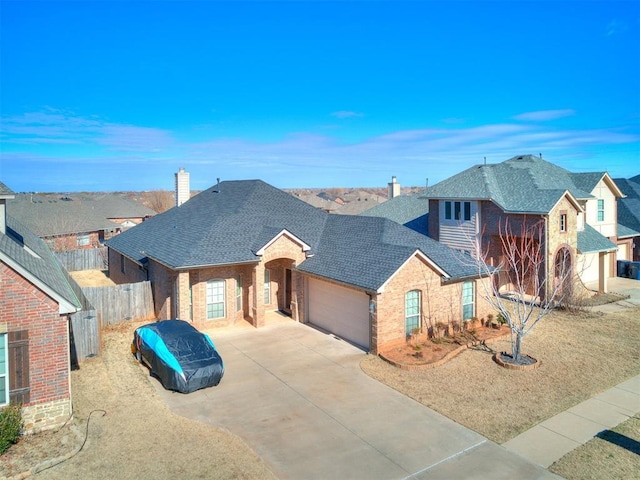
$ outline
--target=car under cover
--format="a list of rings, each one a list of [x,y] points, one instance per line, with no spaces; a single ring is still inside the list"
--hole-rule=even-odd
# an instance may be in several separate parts
[[[164,320],[142,326],[135,330],[133,343],[134,349],[139,354],[138,359],[144,361],[150,369],[151,374],[158,378],[165,389],[185,393],[189,393],[200,389],[218,385],[224,374],[224,366],[223,361],[209,336],[200,332],[187,322],[182,320]]]

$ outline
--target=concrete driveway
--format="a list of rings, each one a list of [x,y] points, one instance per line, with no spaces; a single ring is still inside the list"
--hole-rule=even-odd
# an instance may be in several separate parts
[[[211,334],[225,362],[227,372],[219,386],[184,395],[165,391],[155,379],[151,380],[172,411],[179,415],[227,429],[242,438],[270,467],[279,478],[286,479],[445,479],[458,478],[527,479],[558,478],[543,468],[530,462],[367,376],[360,370],[359,363],[365,354],[354,346],[306,326],[289,320],[261,329],[229,329]]]

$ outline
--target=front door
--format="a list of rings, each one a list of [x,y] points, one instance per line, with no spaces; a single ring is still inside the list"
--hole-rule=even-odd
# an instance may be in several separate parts
[[[285,271],[285,298],[284,309],[287,313],[291,314],[291,306],[292,290],[291,283],[292,277],[292,273],[291,269],[286,268]]]

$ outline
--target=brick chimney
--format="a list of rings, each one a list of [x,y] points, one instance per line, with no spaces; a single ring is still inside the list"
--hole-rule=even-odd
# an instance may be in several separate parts
[[[175,191],[176,207],[181,205],[190,199],[190,184],[189,173],[183,168],[179,168],[179,171],[175,175]]]
[[[1,182],[0,183],[0,234],[6,234],[6,200],[15,198],[14,192],[12,191]]]
[[[392,180],[388,185],[388,199],[391,199],[396,197],[400,195],[401,189],[401,187],[399,183],[397,183],[396,176],[392,176]]]

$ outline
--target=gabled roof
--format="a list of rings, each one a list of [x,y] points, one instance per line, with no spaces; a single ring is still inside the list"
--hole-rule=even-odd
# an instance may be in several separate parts
[[[618,224],[617,227],[617,236],[619,239],[633,237],[640,236],[640,231],[637,231],[620,224]]]
[[[317,245],[327,214],[300,200],[259,180],[222,182],[196,195],[186,202],[146,221],[109,240],[106,245],[140,263],[146,256],[175,269],[238,263],[256,262],[260,259],[256,252],[282,230],[286,230],[312,248]]]
[[[321,211],[286,193],[259,180],[223,182],[195,196],[180,206],[158,215],[109,240],[106,245],[141,264],[149,257],[173,269],[185,269],[204,266],[257,262],[261,250],[280,235],[285,235],[299,243],[309,257],[297,267],[301,271],[375,291],[402,265],[417,251],[421,252],[449,278],[477,276],[477,268],[472,267],[472,262],[463,262],[459,253],[427,237],[389,220],[375,217],[334,215]]]
[[[506,212],[548,214],[564,194],[575,200],[593,199],[591,192],[597,183],[604,178],[615,193],[620,193],[606,172],[599,172],[575,174],[533,155],[521,155],[497,164],[476,165],[427,189],[424,198],[451,199],[491,200]]]
[[[0,197],[9,198],[13,198],[15,195],[13,191],[7,187],[4,183],[0,182]]]
[[[478,276],[478,271],[470,257],[465,262],[464,255],[434,240],[387,219],[376,217],[330,215],[326,223],[319,246],[314,256],[306,260],[297,268],[301,271],[360,287],[370,291],[377,291],[417,251],[421,252],[443,271],[448,278],[460,278]]]
[[[81,310],[81,304],[71,285],[73,281],[57,259],[42,240],[31,232],[27,228],[12,217],[7,216],[7,234],[0,233],[0,259],[58,302],[60,306],[60,313],[71,313]]]
[[[386,218],[405,226],[415,231],[426,235],[428,228],[428,200],[422,198],[423,192],[409,195],[400,195],[375,206],[361,213],[360,215]]]
[[[640,232],[640,175],[629,179],[615,179],[616,184],[619,186],[625,197],[618,200],[618,223],[636,232]]]
[[[154,211],[137,203],[114,194],[106,194],[96,197],[91,197],[83,195],[58,196],[24,193],[16,195],[16,199],[7,205],[9,214],[18,219],[38,236],[43,237],[100,231],[105,230],[114,230],[121,225],[109,219],[124,218],[142,218],[155,215]]]
[[[577,232],[577,248],[580,253],[588,253],[605,252],[617,250],[617,246],[606,237],[589,225],[585,223],[584,230]]]

